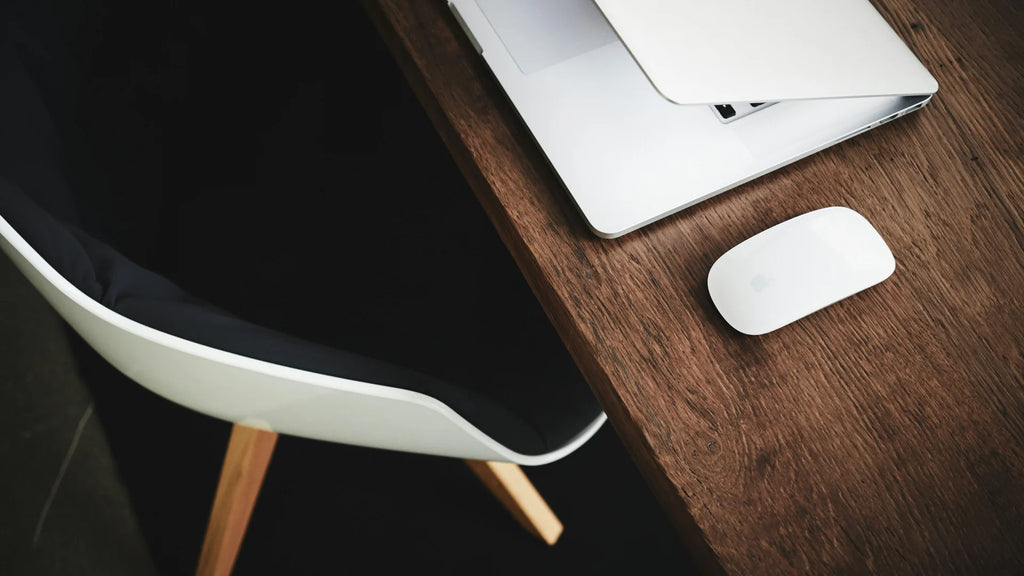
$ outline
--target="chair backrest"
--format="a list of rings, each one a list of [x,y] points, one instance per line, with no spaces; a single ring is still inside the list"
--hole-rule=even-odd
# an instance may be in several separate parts
[[[170,400],[213,417],[287,434],[369,447],[481,460],[507,461],[525,465],[539,465],[559,459],[579,447],[592,436],[606,419],[603,413],[568,442],[544,454],[528,455],[512,451],[480,430],[442,402],[418,392],[335,377],[258,360],[199,344],[143,325],[101,305],[66,280],[0,215],[0,247],[49,303],[87,343],[116,368],[141,385]]]

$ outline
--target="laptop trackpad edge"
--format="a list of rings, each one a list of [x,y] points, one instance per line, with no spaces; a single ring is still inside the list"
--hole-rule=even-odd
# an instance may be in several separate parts
[[[592,0],[474,0],[523,74],[530,74],[619,40],[617,35]]]

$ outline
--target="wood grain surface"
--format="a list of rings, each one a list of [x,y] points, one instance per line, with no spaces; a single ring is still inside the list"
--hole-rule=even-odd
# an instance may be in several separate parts
[[[592,236],[491,75],[440,0],[367,0],[367,6],[482,204],[689,548],[707,571],[735,574],[822,573],[1024,574],[1024,134],[1024,10],[1016,1],[884,0],[874,4],[939,81],[940,92],[926,108],[614,241]],[[849,206],[865,215],[887,240],[897,259],[897,272],[886,282],[764,337],[746,337],[730,329],[712,307],[705,278],[715,259],[738,242],[789,217],[830,205]]]

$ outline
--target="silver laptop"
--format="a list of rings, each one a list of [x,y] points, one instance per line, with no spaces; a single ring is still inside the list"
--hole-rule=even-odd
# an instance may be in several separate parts
[[[938,84],[867,0],[777,0],[758,2],[736,0],[448,0],[451,10],[495,75],[555,169],[594,234],[609,238],[620,236],[803,157],[926,105]]]

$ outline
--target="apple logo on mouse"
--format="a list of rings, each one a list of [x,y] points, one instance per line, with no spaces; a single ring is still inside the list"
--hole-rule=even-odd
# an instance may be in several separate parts
[[[769,287],[772,283],[772,279],[768,277],[760,273],[751,278],[750,285],[755,292],[760,292]]]

